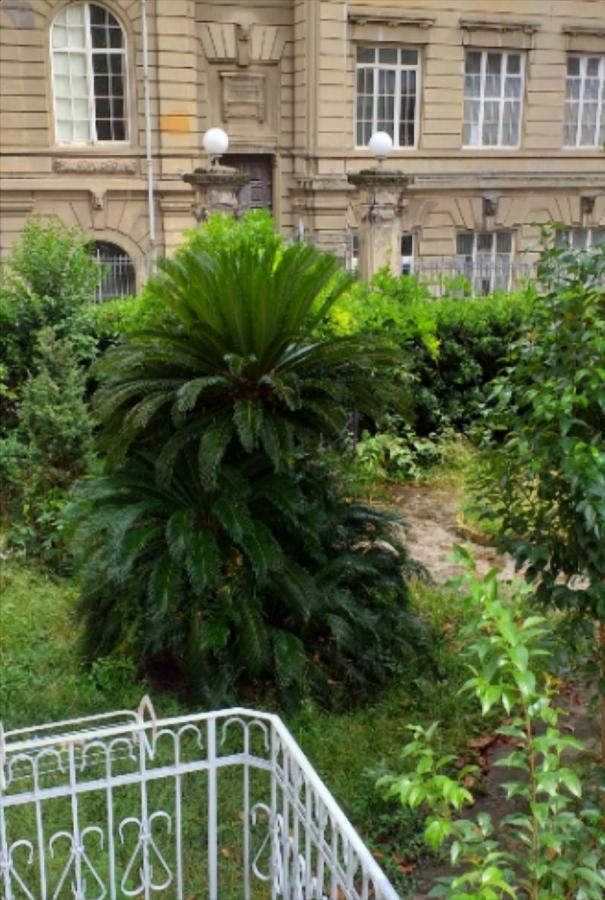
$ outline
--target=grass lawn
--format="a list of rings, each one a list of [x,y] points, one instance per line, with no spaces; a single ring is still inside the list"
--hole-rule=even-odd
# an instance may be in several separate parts
[[[464,747],[479,722],[471,705],[468,712],[457,691],[466,675],[456,658],[454,638],[461,620],[454,595],[445,589],[419,584],[414,587],[414,602],[437,634],[436,664],[439,674],[412,663],[397,683],[367,704],[336,712],[323,710],[308,701],[295,714],[283,716],[292,733],[402,894],[411,896],[414,864],[424,851],[419,835],[419,821],[393,803],[384,801],[373,786],[378,776],[388,770],[399,770],[398,751],[408,739],[406,724],[440,720],[445,741],[454,748]],[[145,683],[127,660],[104,660],[88,671],[81,666],[76,650],[77,627],[72,616],[76,590],[72,582],[54,577],[32,565],[11,561],[4,566],[0,612],[0,716],[6,729],[122,708],[136,708],[142,695],[150,692],[159,717],[200,710]],[[239,852],[228,845],[231,838],[228,825],[221,837],[226,863]],[[204,827],[192,819],[190,827]]]

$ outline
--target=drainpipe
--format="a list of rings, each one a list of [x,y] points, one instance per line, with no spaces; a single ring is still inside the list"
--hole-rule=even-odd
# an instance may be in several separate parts
[[[151,260],[155,259],[156,247],[156,234],[153,163],[152,148],[151,117],[149,73],[149,56],[147,10],[147,0],[141,0],[141,19],[143,54],[144,115],[145,121],[146,163],[148,206],[149,236],[151,248]]]

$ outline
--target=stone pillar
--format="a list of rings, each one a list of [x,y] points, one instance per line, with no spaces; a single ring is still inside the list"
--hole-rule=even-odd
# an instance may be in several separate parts
[[[348,175],[348,181],[358,190],[354,203],[359,223],[359,272],[361,280],[369,280],[378,269],[387,265],[396,276],[400,274],[400,258],[401,216],[406,203],[404,197],[406,189],[411,179],[402,173],[375,168]]]
[[[216,165],[206,167],[196,168],[192,173],[183,175],[183,180],[191,185],[194,193],[194,199],[191,209],[193,215],[197,223],[205,221],[210,213],[218,212],[230,215],[239,216],[241,212],[239,196],[242,187],[250,180],[247,174],[230,167]]]

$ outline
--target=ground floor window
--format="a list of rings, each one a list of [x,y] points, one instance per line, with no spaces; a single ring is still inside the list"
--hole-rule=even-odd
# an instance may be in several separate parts
[[[605,227],[597,227],[595,228],[579,228],[567,229],[558,231],[555,240],[555,246],[559,248],[570,248],[576,250],[588,249],[595,246],[605,244]]]
[[[462,232],[457,235],[456,260],[457,271],[467,277],[471,283],[474,294],[486,295],[498,290],[505,291],[510,290],[511,284],[513,243],[511,231],[496,231],[494,232]]]
[[[400,250],[400,275],[408,275],[413,274],[414,270],[415,243],[413,233],[404,233],[401,235]]]
[[[109,242],[95,242],[93,246],[93,255],[102,266],[102,278],[97,290],[96,301],[100,302],[115,298],[122,298],[136,293],[136,274],[133,260],[124,250],[117,245]]]

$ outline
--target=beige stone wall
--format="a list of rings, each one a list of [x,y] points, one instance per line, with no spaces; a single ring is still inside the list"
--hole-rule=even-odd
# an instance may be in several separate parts
[[[285,231],[303,230],[321,245],[343,255],[346,230],[358,226],[355,195],[346,175],[374,164],[365,149],[355,147],[355,47],[359,43],[417,46],[421,55],[421,108],[418,147],[396,151],[384,166],[413,177],[403,205],[402,228],[416,232],[419,254],[428,257],[453,256],[458,229],[513,228],[518,251],[536,239],[535,223],[556,219],[575,226],[605,224],[605,149],[564,150],[562,146],[566,53],[571,49],[605,54],[605,0],[405,0],[147,0],[149,34],[150,100],[157,250],[168,253],[191,224],[191,191],[180,176],[201,163],[200,136],[212,124],[228,130],[233,152],[267,154],[273,158],[273,203],[278,222]],[[126,146],[60,146],[55,142],[50,79],[49,24],[67,0],[1,0],[0,11],[0,252],[6,252],[29,213],[57,214],[68,223],[78,223],[99,240],[110,240],[139,258],[151,251],[147,180],[140,0],[101,0],[124,26],[128,42],[131,136]],[[521,145],[519,149],[462,149],[463,65],[465,46],[521,48],[527,58]],[[482,194],[496,200],[496,216],[486,223]],[[581,213],[581,196],[595,197],[591,213]]]

